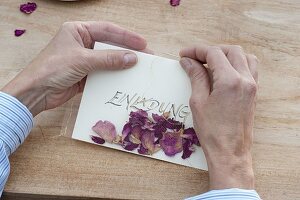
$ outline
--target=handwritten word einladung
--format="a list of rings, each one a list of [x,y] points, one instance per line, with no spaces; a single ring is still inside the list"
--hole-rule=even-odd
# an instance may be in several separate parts
[[[141,109],[147,111],[155,111],[161,114],[169,112],[171,116],[172,116],[176,119],[183,119],[183,122],[191,113],[189,107],[189,106],[182,104],[176,105],[175,103],[165,102],[160,102],[159,100],[152,98],[148,98],[141,96],[136,93],[132,95],[123,92],[117,91],[113,97],[108,101],[104,104],[109,104],[120,107],[122,106],[126,106],[126,110],[128,111],[132,111],[134,109],[139,110],[137,109]]]

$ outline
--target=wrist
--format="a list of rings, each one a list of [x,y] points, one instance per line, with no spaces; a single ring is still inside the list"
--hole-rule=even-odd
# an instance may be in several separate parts
[[[254,174],[252,166],[252,158],[250,152],[248,155],[238,156],[232,156],[215,157],[218,159],[209,158],[207,162],[208,162],[208,166],[210,186],[210,190],[217,189],[237,188],[244,189],[254,189]]]
[[[22,104],[26,106],[33,116],[35,116],[44,110],[44,103],[45,95],[47,94],[44,93],[42,88],[36,87],[39,85],[35,83],[34,75],[33,74],[29,75],[29,73],[27,76],[25,71],[23,71],[16,77],[1,89],[1,91],[6,93],[18,99]]]

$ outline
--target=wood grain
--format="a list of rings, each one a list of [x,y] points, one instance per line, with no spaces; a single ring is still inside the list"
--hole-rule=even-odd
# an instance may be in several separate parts
[[[246,51],[255,53],[261,62],[259,70],[259,95],[255,123],[255,133],[253,155],[256,178],[256,187],[262,198],[268,200],[299,199],[300,195],[300,82],[300,2],[296,0],[228,0],[224,1],[214,0],[183,0],[181,6],[174,8],[168,5],[168,0],[154,0],[150,1],[134,0],[121,1],[115,0],[89,0],[74,2],[61,2],[54,0],[37,0],[38,8],[34,13],[28,16],[18,11],[19,4],[25,2],[20,0],[0,0],[0,86],[4,85],[26,66],[50,40],[63,22],[77,20],[102,20],[111,21],[129,29],[141,33],[147,38],[149,45],[158,55],[167,56],[177,55],[180,48],[200,43],[213,44],[217,43],[242,45]],[[120,199],[180,199],[202,193],[208,190],[208,176],[206,172],[133,155],[76,141],[60,136],[66,113],[70,111],[70,102],[62,107],[42,113],[36,119],[36,125],[23,145],[10,157],[11,165],[11,173],[4,192],[4,199],[39,199],[85,197]],[[14,28],[26,28],[27,32],[22,37],[16,38],[13,34]],[[72,101],[79,103],[80,96]]]

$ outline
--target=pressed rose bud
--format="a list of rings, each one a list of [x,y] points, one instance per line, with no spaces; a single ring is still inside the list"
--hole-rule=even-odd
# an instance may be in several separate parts
[[[112,142],[116,139],[117,135],[115,126],[110,122],[108,121],[101,121],[101,120],[97,122],[92,128],[93,131],[98,134],[101,138],[110,143],[114,143]]]

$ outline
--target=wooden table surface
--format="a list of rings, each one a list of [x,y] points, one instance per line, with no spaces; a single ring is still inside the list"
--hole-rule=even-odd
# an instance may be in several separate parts
[[[165,56],[177,55],[181,47],[199,43],[213,44],[220,43],[242,45],[246,51],[255,53],[261,61],[259,69],[259,95],[255,123],[255,133],[253,151],[253,156],[257,190],[264,200],[300,199],[300,0],[288,0],[183,0],[181,5],[175,8],[170,6],[167,0],[125,0],[84,0],[77,2],[61,2],[54,0],[37,0],[38,9],[28,16],[18,11],[18,6],[25,0],[0,0],[0,87],[10,80],[28,64],[50,40],[64,21],[85,20],[104,20],[111,21],[129,29],[140,33],[147,38],[149,45],[158,55]],[[69,103],[61,107],[43,113],[36,118],[35,127],[23,145],[10,157],[11,165],[11,173],[4,191],[4,199],[37,199],[85,197],[120,199],[180,199],[208,191],[208,173],[203,171],[125,153],[73,140],[61,135],[61,131],[65,129],[64,122],[73,105]],[[16,38],[13,33],[14,28],[24,28],[28,30],[22,37]],[[76,105],[81,97],[73,99]]]

